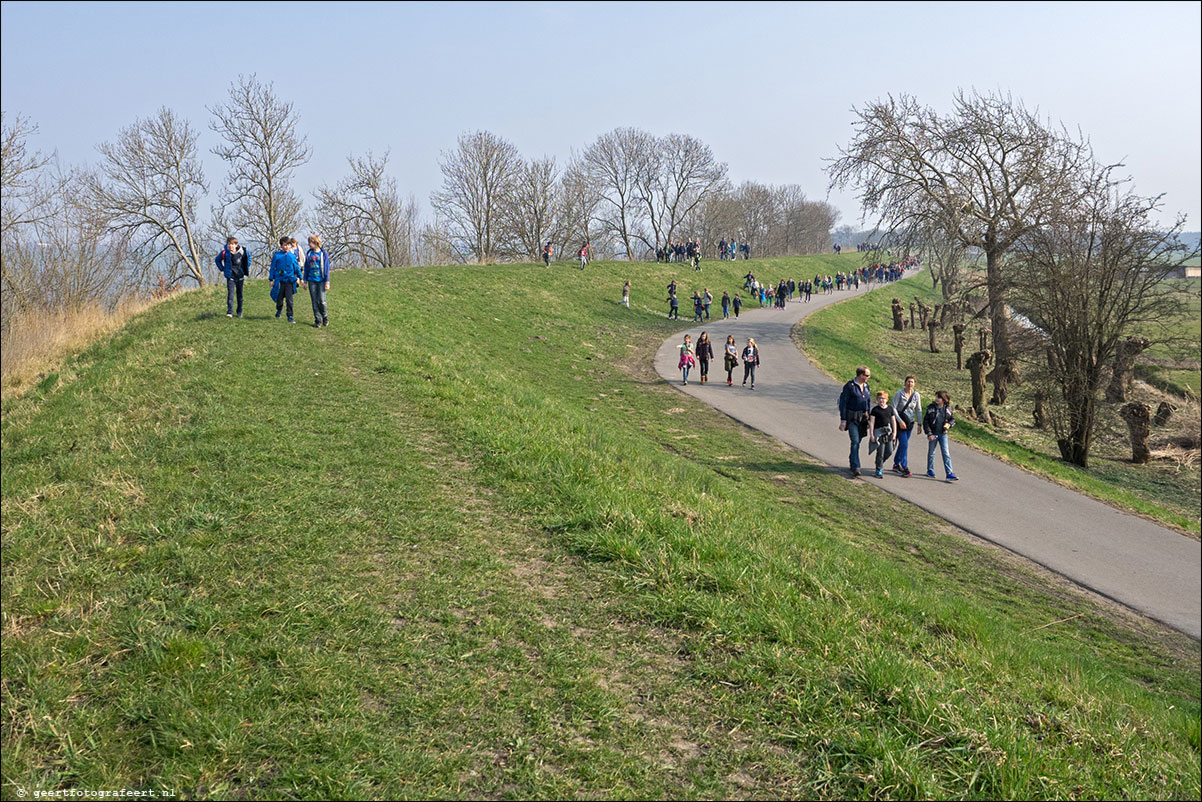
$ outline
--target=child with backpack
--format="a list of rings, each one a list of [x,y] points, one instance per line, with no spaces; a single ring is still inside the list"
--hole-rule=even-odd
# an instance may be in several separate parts
[[[271,296],[276,303],[276,319],[280,318],[286,304],[288,323],[294,323],[293,299],[301,274],[297,255],[294,251],[289,237],[281,237],[279,241],[280,249],[273,254],[269,276],[272,283]]]

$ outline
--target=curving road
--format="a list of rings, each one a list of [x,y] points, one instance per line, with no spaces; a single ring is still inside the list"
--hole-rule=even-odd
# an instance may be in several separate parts
[[[931,512],[961,528],[1023,556],[1087,588],[1198,639],[1202,633],[1202,550],[1198,541],[1045,480],[956,443],[953,435],[951,455],[959,483],[944,482],[941,461],[936,457],[937,480],[925,477],[926,440],[920,436],[911,442],[912,479],[904,479],[888,471],[882,480],[871,478],[871,469],[859,481],[870,482]],[[688,386],[681,386],[677,350],[685,330],[666,341],[657,352],[654,366],[661,377],[724,413],[836,467],[847,468],[848,436],[838,430],[836,402],[841,386],[814,367],[790,339],[791,328],[817,309],[866,292],[862,290],[815,297],[808,305],[792,301],[785,310],[745,308],[739,321],[717,319],[687,330],[695,339],[702,330],[709,331],[717,357],[712,383],[702,385],[695,369]],[[749,336],[756,339],[762,358],[755,392],[740,386],[742,367],[736,369],[736,386],[726,387],[721,348],[728,334],[734,334],[741,350]],[[861,462],[871,468],[866,441],[861,447]],[[932,388],[920,388],[926,405]]]

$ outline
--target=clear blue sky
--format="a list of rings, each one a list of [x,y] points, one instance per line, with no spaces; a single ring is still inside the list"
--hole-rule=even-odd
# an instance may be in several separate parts
[[[691,133],[708,142],[736,180],[800,184],[812,198],[826,195],[823,161],[850,137],[851,106],[892,93],[908,93],[945,110],[957,88],[1007,91],[1047,115],[1087,134],[1104,160],[1124,159],[1141,193],[1166,193],[1166,211],[1187,213],[1191,230],[1202,227],[1200,3],[798,3],[515,3],[2,3],[0,78],[4,111],[26,115],[41,128],[34,145],[74,164],[95,159],[95,145],[165,103],[200,126],[205,150],[214,144],[205,106],[219,102],[238,73],[255,73],[297,104],[315,157],[296,177],[302,192],[342,175],[347,154],[392,148],[394,176],[428,211],[428,195],[440,182],[436,159],[466,129],[487,129],[514,142],[525,156],[554,155],[562,161],[601,133],[621,125]],[[832,195],[846,223],[857,224],[860,210],[851,195]],[[219,183],[225,171],[208,156],[210,183]]]

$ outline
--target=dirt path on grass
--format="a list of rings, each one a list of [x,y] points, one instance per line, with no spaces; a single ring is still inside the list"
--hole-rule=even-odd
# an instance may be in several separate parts
[[[911,441],[910,465],[915,475],[908,480],[888,471],[881,480],[873,477],[866,442],[861,447],[861,462],[867,469],[860,481],[873,483],[970,532],[1029,559],[1085,587],[1198,639],[1202,634],[1202,543],[1135,515],[1124,512],[957,443],[952,434],[952,462],[961,482],[944,482],[941,460],[936,455],[936,479],[925,477],[926,440],[920,436]],[[695,341],[702,330],[708,331],[717,355],[711,382],[703,385],[695,369],[688,386],[681,386],[677,348],[684,331],[666,340],[655,355],[655,370],[664,380],[745,424],[762,431],[839,469],[848,466],[848,436],[839,430],[836,403],[841,386],[810,363],[791,339],[792,327],[814,311],[866,292],[862,290],[815,297],[809,304],[790,302],[785,310],[745,308],[739,321],[715,319],[687,330]],[[742,367],[736,369],[735,386],[726,387],[720,347],[732,333],[741,349],[749,336],[756,339],[762,358],[754,393],[741,385]],[[920,388],[926,402],[932,388]]]

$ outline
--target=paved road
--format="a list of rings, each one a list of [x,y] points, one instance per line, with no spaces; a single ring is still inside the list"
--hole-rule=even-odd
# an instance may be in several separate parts
[[[912,478],[906,480],[888,471],[882,480],[866,477],[855,481],[872,482],[970,532],[1021,555],[1084,586],[1198,639],[1202,633],[1202,553],[1199,541],[1111,507],[956,443],[953,429],[952,458],[959,483],[925,477],[926,440],[920,436],[911,441]],[[655,367],[661,377],[726,414],[836,467],[848,466],[848,436],[838,430],[836,402],[841,385],[823,374],[806,359],[789,337],[794,325],[816,309],[861,294],[863,290],[816,297],[810,304],[790,303],[786,310],[745,308],[739,322],[715,320],[688,330],[695,342],[701,330],[709,331],[717,357],[712,384],[701,385],[695,369],[686,388],[676,367],[682,332],[666,341],[656,354]],[[740,386],[742,368],[737,368],[735,387],[726,387],[720,349],[728,334],[734,334],[741,349],[751,335],[760,347],[762,360],[755,392]],[[925,406],[935,388],[920,387]],[[870,467],[866,441],[862,446],[861,461]],[[942,465],[936,455],[936,474],[943,477]],[[888,290],[880,293],[882,304],[888,304]]]

